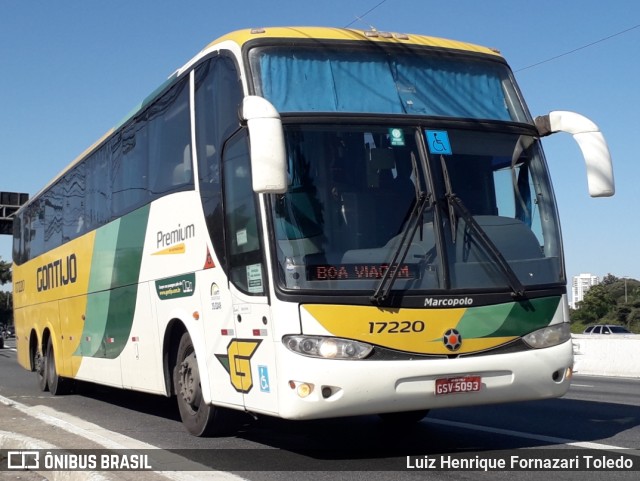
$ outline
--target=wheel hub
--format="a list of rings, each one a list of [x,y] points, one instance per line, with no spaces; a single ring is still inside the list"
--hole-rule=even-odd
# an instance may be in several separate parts
[[[192,353],[184,359],[180,365],[179,374],[180,395],[187,404],[193,408],[197,409],[200,403],[201,395],[201,389],[196,357],[194,353]]]
[[[36,352],[34,359],[34,363],[35,371],[39,376],[44,376],[45,372],[44,370],[45,368],[44,358],[40,352]]]

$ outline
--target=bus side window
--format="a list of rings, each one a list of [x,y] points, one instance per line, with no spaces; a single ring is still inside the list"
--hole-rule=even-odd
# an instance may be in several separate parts
[[[200,193],[208,231],[216,254],[223,267],[226,268],[226,251],[223,228],[223,216],[221,204],[222,189],[221,182],[221,164],[220,160],[222,148],[226,139],[239,128],[238,111],[243,95],[237,68],[233,59],[222,53],[198,66],[195,71],[195,127]]]
[[[225,220],[228,261],[231,281],[241,290],[249,294],[260,295],[265,294],[264,276],[256,200],[252,187],[248,142],[246,130],[242,130],[227,142],[223,154],[223,167]]]
[[[189,93],[188,82],[184,81],[171,89],[150,107],[148,112],[149,142],[149,184],[153,198],[157,198],[164,193],[177,190],[182,187],[192,185],[192,178],[188,173],[191,169],[191,160],[190,149],[186,149],[190,142]],[[180,169],[182,174],[178,179],[174,174]]]
[[[80,163],[73,168],[62,181],[65,201],[63,211],[63,239],[65,242],[74,238],[86,232],[86,227],[84,221],[84,216],[85,180],[86,176],[84,163]]]
[[[123,215],[149,202],[150,198],[147,182],[148,178],[148,139],[146,123],[140,119],[136,119],[115,136],[111,144],[111,182],[112,198],[111,213],[112,217]]]

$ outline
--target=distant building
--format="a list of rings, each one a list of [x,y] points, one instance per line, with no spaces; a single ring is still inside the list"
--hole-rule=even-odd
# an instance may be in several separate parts
[[[572,298],[569,303],[570,307],[575,310],[577,303],[582,301],[585,295],[592,286],[599,284],[600,281],[598,277],[593,275],[589,273],[584,273],[573,277],[572,286]]]

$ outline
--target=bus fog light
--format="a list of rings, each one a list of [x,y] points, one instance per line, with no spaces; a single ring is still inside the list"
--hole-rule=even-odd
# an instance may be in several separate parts
[[[290,350],[296,353],[311,357],[329,359],[362,359],[366,357],[371,353],[373,346],[369,344],[353,340],[333,337],[296,335],[284,336],[282,340],[284,345]]]
[[[300,398],[305,398],[311,394],[313,390],[313,385],[311,384],[306,383],[302,383],[297,386],[296,392]]]
[[[551,325],[528,334],[522,338],[527,345],[535,349],[546,348],[561,344],[571,339],[570,325],[567,323],[561,323],[559,324]]]

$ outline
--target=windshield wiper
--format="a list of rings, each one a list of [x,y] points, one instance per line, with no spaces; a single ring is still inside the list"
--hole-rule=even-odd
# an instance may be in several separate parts
[[[445,180],[445,186],[446,190],[445,197],[447,201],[452,227],[452,242],[455,243],[456,233],[454,229],[456,222],[456,214],[464,220],[466,225],[474,233],[476,238],[480,245],[495,263],[507,281],[512,292],[512,297],[517,300],[526,298],[525,288],[518,278],[516,274],[493,242],[478,223],[459,197],[452,191],[444,156],[441,156],[442,167]]]
[[[414,177],[416,180],[415,189],[416,199],[412,210],[403,230],[400,241],[394,252],[394,254],[383,276],[374,293],[370,298],[371,302],[381,306],[387,300],[392,287],[398,277],[400,270],[400,266],[404,261],[411,246],[411,242],[415,235],[418,227],[422,228],[423,222],[423,214],[427,205],[432,205],[433,203],[431,195],[422,190],[416,160],[413,152],[411,156],[413,167]]]

